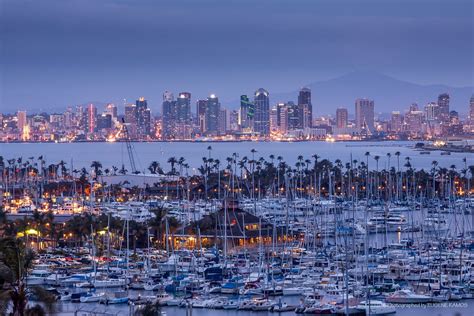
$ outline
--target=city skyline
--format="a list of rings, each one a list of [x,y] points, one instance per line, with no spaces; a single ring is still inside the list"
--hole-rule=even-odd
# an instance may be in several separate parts
[[[200,98],[216,92],[226,104],[238,99],[238,94],[250,93],[255,87],[262,86],[274,94],[296,90],[313,82],[323,81],[356,71],[372,71],[417,84],[441,84],[455,87],[472,86],[472,3],[466,0],[444,1],[385,1],[381,3],[374,1],[301,1],[299,5],[283,1],[240,1],[236,3],[224,3],[216,1],[176,1],[170,2],[109,0],[98,3],[94,1],[64,1],[46,0],[40,3],[8,0],[3,2],[2,19],[2,91],[0,97],[2,109],[14,110],[19,107],[44,110],[97,101],[118,103],[123,98],[133,100],[136,95],[147,95],[151,105],[158,104],[162,91],[187,89]],[[364,91],[358,97],[347,92],[347,98],[372,97],[383,107],[384,100]],[[327,99],[314,89],[316,105],[325,106]],[[333,106],[347,105],[338,101]],[[413,102],[424,103],[424,100],[409,100]],[[452,93],[455,108],[456,99]]]

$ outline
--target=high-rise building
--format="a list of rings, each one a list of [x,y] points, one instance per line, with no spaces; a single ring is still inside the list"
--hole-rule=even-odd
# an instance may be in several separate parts
[[[423,132],[424,112],[417,109],[419,108],[415,107],[411,107],[411,110],[406,113],[404,122],[405,130],[410,133],[411,136],[415,138],[421,137],[423,134]]]
[[[111,115],[112,119],[117,119],[118,113],[117,108],[118,107],[111,103],[110,103],[106,105],[106,108],[105,113]]]
[[[347,108],[338,108],[336,111],[336,127],[339,128],[346,128],[348,124],[348,112]]]
[[[290,130],[302,129],[303,128],[303,124],[302,119],[301,110],[300,106],[291,101],[288,101],[285,105],[287,113],[287,129]]]
[[[97,109],[95,105],[93,104],[89,104],[87,108],[87,132],[92,134],[93,133],[96,131],[97,123]]]
[[[207,100],[198,100],[196,103],[196,124],[199,128],[199,130],[201,134],[205,133],[205,127],[206,129],[205,122],[205,116],[207,104]]]
[[[144,97],[140,97],[136,102],[137,125],[137,136],[141,137],[145,137],[151,134],[151,114],[150,110],[147,105],[147,101]]]
[[[228,130],[232,132],[236,132],[240,130],[239,121],[239,112],[241,111],[235,110],[231,110],[229,114]]]
[[[177,127],[178,109],[177,104],[172,93],[168,91],[163,92],[162,115],[162,138],[167,140],[172,139],[177,139]]]
[[[375,131],[374,126],[374,101],[366,99],[357,99],[355,104],[356,127],[359,131],[371,134]]]
[[[192,127],[191,104],[191,93],[187,92],[182,92],[178,94],[178,98],[176,102],[176,137],[179,139],[187,139],[191,138]]]
[[[398,133],[402,131],[402,126],[403,122],[401,113],[399,112],[401,111],[393,111],[391,115],[390,128],[391,132]]]
[[[218,124],[220,113],[220,104],[218,98],[215,94],[211,94],[207,99],[206,107],[205,112],[205,132],[207,135],[214,136],[218,135],[219,131],[219,124]]]
[[[19,132],[22,133],[27,125],[27,115],[26,111],[18,111],[17,114],[17,127]]]
[[[474,94],[473,94],[470,99],[469,112],[469,117],[470,125],[473,126],[474,126]]]
[[[112,128],[112,114],[108,113],[103,113],[97,117],[97,130],[110,129]]]
[[[450,104],[449,106],[450,101],[450,97],[448,93],[443,93],[438,96],[439,116],[439,120],[442,122],[449,122]]]
[[[138,126],[137,117],[137,109],[135,104],[127,104],[129,105],[125,105],[125,111],[124,120],[127,125],[127,127],[128,133],[131,138],[135,138],[137,135]]]
[[[254,132],[258,133],[262,136],[268,136],[270,133],[270,120],[269,116],[270,112],[269,99],[269,93],[265,89],[261,88],[255,92],[254,99],[255,112],[254,117]]]
[[[301,123],[300,124],[301,128],[310,127],[312,127],[313,113],[313,111],[311,99],[311,89],[304,87],[306,88],[302,88],[299,92],[298,98],[298,102],[299,114]]]
[[[287,104],[283,103],[278,103],[275,108],[276,112],[276,130],[280,133],[285,135],[288,131],[289,117],[288,113],[289,114],[288,110],[289,106]]]
[[[427,121],[432,122],[438,120],[440,116],[439,113],[439,108],[438,104],[434,102],[430,102],[424,107],[426,119]]]
[[[227,126],[228,118],[228,113],[227,109],[224,108],[220,108],[218,124],[218,134],[221,135],[225,135],[228,128]]]
[[[240,100],[240,125],[242,130],[248,132],[253,130],[254,120],[254,113],[255,111],[254,104],[250,102],[250,101],[247,95],[241,95]]]

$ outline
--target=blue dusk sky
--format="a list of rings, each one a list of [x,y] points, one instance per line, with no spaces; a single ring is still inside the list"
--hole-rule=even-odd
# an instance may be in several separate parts
[[[259,1],[191,0],[2,0],[0,11],[1,38],[0,65],[0,112],[12,112],[19,108],[31,110],[50,110],[93,101],[122,103],[123,98],[131,102],[140,96],[145,96],[156,113],[160,109],[162,91],[190,91],[194,100],[215,92],[224,103],[237,100],[240,94],[250,94],[261,86],[273,93],[293,91],[306,84],[336,77],[355,71],[373,71],[418,84],[441,84],[453,86],[473,86],[473,10],[472,0],[266,0]]]

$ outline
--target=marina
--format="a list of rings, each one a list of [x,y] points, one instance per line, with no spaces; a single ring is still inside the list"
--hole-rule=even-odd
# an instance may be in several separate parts
[[[474,200],[471,196],[472,178],[467,159],[460,159],[461,171],[441,167],[433,160],[429,171],[415,169],[410,163],[418,158],[404,157],[402,165],[399,152],[383,157],[366,152],[363,160],[331,161],[314,154],[311,159],[300,156],[292,166],[279,157],[259,158],[259,150],[250,150],[248,158],[232,155],[222,163],[213,157],[213,148],[208,146],[197,175],[190,175],[191,166],[183,159],[171,160],[169,171],[158,165],[155,185],[107,184],[104,167],[96,160],[89,169],[70,173],[66,163],[54,170],[43,158],[24,164],[19,158],[2,165],[3,236],[14,235],[37,255],[22,280],[27,288],[41,287],[55,298],[54,313],[63,315],[113,313],[142,314],[153,308],[169,314],[244,315],[255,312],[324,315],[406,315],[420,308],[424,312],[445,306],[446,314],[468,315],[473,309],[471,301],[474,296],[473,253]],[[132,151],[127,166],[133,166],[134,155]],[[29,302],[36,302],[32,291]]]

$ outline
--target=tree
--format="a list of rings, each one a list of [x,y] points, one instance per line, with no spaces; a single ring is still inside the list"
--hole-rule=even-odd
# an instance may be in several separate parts
[[[19,239],[11,238],[0,239],[0,315],[7,315],[7,311],[11,309],[10,316],[37,315],[42,315],[46,314],[40,305],[28,307],[27,289],[32,292],[41,304],[52,314],[54,311],[54,305],[55,299],[52,294],[40,287],[27,287],[26,280],[28,270],[31,269],[35,255],[33,251],[27,248]]]

